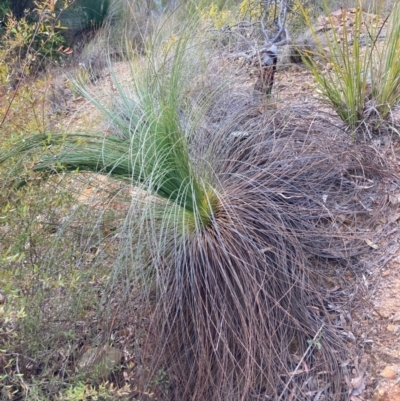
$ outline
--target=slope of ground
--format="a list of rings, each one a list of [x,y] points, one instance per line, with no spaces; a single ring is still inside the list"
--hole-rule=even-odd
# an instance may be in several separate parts
[[[354,370],[354,378],[349,385],[355,389],[352,401],[362,400],[395,401],[400,401],[400,225],[400,188],[393,187],[394,194],[388,194],[389,199],[393,206],[392,215],[387,217],[392,223],[381,244],[372,244],[375,249],[372,258],[375,262],[370,266],[368,274],[364,276],[364,282],[356,284],[363,286],[363,298],[355,310],[347,311],[349,321],[359,344],[365,352],[362,362],[362,366]],[[324,114],[327,120],[345,129],[342,123],[330,108],[321,102],[315,90],[315,85],[308,71],[299,66],[278,73],[276,91],[281,102],[295,104],[304,111],[304,119],[312,120],[318,115]],[[400,174],[400,149],[399,138],[395,136],[388,138],[375,138],[370,145],[375,147],[387,157]],[[398,127],[400,123],[400,108],[396,107],[393,116]]]

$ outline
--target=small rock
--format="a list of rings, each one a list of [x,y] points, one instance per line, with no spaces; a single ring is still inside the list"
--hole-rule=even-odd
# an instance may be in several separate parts
[[[378,312],[380,317],[383,317],[389,319],[391,316],[393,312],[392,308],[391,310],[391,304],[387,305],[383,303],[383,305],[379,305],[377,308],[377,312]]]
[[[391,366],[386,366],[380,374],[383,378],[390,380],[392,380],[396,379],[396,371],[395,367]]]
[[[388,388],[387,387],[380,389],[376,391],[375,392],[372,400],[375,401],[400,401],[400,385],[395,385],[394,387]]]
[[[395,334],[399,331],[400,327],[400,326],[391,324],[390,323],[387,327],[387,329],[388,331],[393,333]]]
[[[398,205],[396,204],[400,203],[400,198],[399,194],[394,194],[396,195],[389,195],[389,202],[393,204],[394,205]]]
[[[400,401],[400,387],[398,384],[396,387],[392,388],[389,392],[387,401]]]
[[[105,378],[109,374],[110,374],[119,363],[123,355],[121,351],[111,346],[106,345],[100,348],[96,347],[90,347],[82,356],[77,365],[80,371],[92,374],[95,373],[99,377]]]
[[[394,315],[392,319],[393,322],[400,322],[400,310],[398,310]]]
[[[247,138],[249,136],[249,132],[245,131],[235,131],[231,133],[231,137],[238,138]]]
[[[386,277],[390,275],[391,275],[391,271],[389,270],[382,272],[382,277]]]

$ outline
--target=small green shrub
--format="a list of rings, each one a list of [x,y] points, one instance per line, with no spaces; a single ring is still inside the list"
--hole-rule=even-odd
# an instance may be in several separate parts
[[[308,27],[311,31],[315,41],[317,50],[313,53],[309,52],[303,52],[303,60],[313,75],[318,84],[318,89],[324,100],[336,111],[339,116],[349,127],[353,134],[360,130],[367,132],[369,136],[380,127],[389,116],[391,109],[400,99],[400,50],[398,46],[400,38],[400,30],[398,22],[400,15],[399,2],[397,1],[389,17],[385,18],[386,26],[386,35],[382,44],[379,39],[382,29],[377,22],[383,20],[382,12],[378,10],[377,17],[372,17],[364,12],[364,2],[360,0],[355,13],[354,25],[349,28],[345,22],[347,10],[343,10],[340,16],[329,16],[327,26],[323,38],[319,35],[313,23],[302,6],[302,11]],[[343,31],[341,36],[336,29],[338,23],[337,19],[342,19]]]
[[[63,54],[59,50],[60,46],[64,44],[65,40],[62,33],[65,29],[61,24],[59,20],[60,11],[56,11],[54,2],[48,1],[43,2],[37,2],[31,16],[26,15],[19,19],[12,14],[8,14],[2,39],[1,49],[8,65],[23,74],[35,73],[43,69],[51,62],[55,62],[60,60]]]
[[[75,400],[65,396],[64,391],[67,382],[73,395],[79,396],[79,384],[74,383],[82,379],[70,363],[80,355],[77,343],[85,339],[92,328],[93,320],[108,272],[107,263],[104,259],[102,265],[93,268],[93,249],[99,249],[99,239],[95,239],[93,234],[101,238],[100,229],[96,230],[99,215],[89,213],[85,206],[77,207],[72,217],[71,207],[76,201],[78,181],[74,180],[68,186],[61,176],[53,177],[38,192],[38,184],[42,181],[39,175],[24,175],[25,185],[18,189],[13,186],[4,185],[0,194],[0,296],[0,341],[1,345],[0,362],[3,372],[2,383],[5,400],[15,400],[21,397],[34,401],[55,400],[57,394],[62,394],[61,400]],[[83,393],[88,395],[98,394],[100,400],[100,388],[88,384]],[[7,173],[15,177],[16,181],[21,181],[14,169]],[[90,223],[84,228],[78,221],[84,219]],[[63,222],[70,220],[69,227],[63,227]],[[85,325],[76,324],[77,320],[84,321]],[[11,181],[13,177],[4,174],[5,178]],[[118,399],[110,396],[110,400]]]
[[[45,107],[45,100],[46,88],[48,84],[45,80],[37,80],[29,85],[24,83],[20,85],[17,92],[7,92],[6,90],[13,82],[12,69],[6,64],[2,64],[0,60],[0,81],[4,86],[4,92],[0,94],[2,97],[2,101],[0,105],[0,126],[2,142],[1,148],[4,152],[10,144],[9,142],[32,132],[44,132],[46,127],[47,122],[43,118],[43,114],[46,112]]]
[[[211,3],[208,7],[204,7],[204,8],[200,10],[200,14],[201,18],[205,23],[209,24],[216,29],[219,29],[226,25],[234,24],[235,20],[234,14],[229,10],[222,8],[221,10],[215,3]]]
[[[72,401],[103,400],[105,401],[114,399],[107,389],[106,385],[102,384],[96,388],[94,386],[81,382],[76,384],[69,387],[57,400],[60,401]]]

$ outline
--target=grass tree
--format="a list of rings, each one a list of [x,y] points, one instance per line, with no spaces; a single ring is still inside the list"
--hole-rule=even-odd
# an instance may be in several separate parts
[[[118,293],[120,307],[144,318],[137,336],[141,391],[151,387],[161,371],[165,379],[158,390],[163,399],[198,400],[298,399],[305,400],[323,393],[330,399],[341,399],[343,370],[347,349],[327,310],[327,302],[333,298],[324,281],[331,265],[348,269],[353,259],[365,249],[361,234],[357,237],[341,227],[338,221],[359,222],[369,206],[358,201],[368,186],[359,184],[366,177],[372,182],[377,175],[377,157],[368,147],[359,153],[346,142],[327,137],[325,142],[312,134],[314,127],[304,126],[291,113],[259,114],[246,94],[238,95],[234,84],[222,75],[218,80],[210,79],[211,57],[193,34],[193,28],[181,27],[181,31],[168,38],[168,46],[158,37],[146,61],[132,59],[132,88],[123,87],[114,76],[118,109],[98,103],[83,87],[81,92],[91,98],[113,125],[112,135],[44,135],[28,138],[0,159],[0,163],[16,155],[36,154],[33,170],[40,172],[91,171],[125,182],[132,187],[132,202],[124,227],[126,233],[109,287],[110,293]],[[115,303],[110,303],[107,310],[114,315]],[[308,380],[313,375],[319,379]]]
[[[306,23],[313,36],[316,46],[315,52],[305,52],[303,59],[317,82],[319,90],[325,102],[331,106],[351,130],[352,134],[361,131],[369,136],[385,126],[397,130],[390,124],[391,110],[400,101],[400,67],[398,42],[400,38],[400,32],[398,23],[400,8],[399,1],[394,1],[390,14],[384,15],[384,2],[379,0],[375,6],[377,15],[372,15],[365,12],[366,6],[365,1],[359,0],[354,13],[345,9],[330,15],[327,3],[325,9],[328,15],[323,27],[316,27],[303,7],[301,7]],[[342,27],[340,35],[337,27]],[[348,23],[349,18],[354,22]]]

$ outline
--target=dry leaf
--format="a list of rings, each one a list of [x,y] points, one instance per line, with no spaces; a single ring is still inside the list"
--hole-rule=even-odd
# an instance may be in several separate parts
[[[393,322],[400,322],[400,310],[398,310],[394,315],[392,319]]]
[[[354,378],[351,380],[351,384],[353,388],[352,392],[351,393],[352,396],[357,396],[362,394],[365,389],[366,385],[366,382],[365,377],[361,376]]]
[[[398,195],[389,195],[389,202],[393,204],[393,205],[397,205],[400,202],[399,197]]]
[[[383,378],[390,380],[392,380],[396,379],[396,370],[391,366],[386,366],[380,374]]]
[[[393,223],[400,219],[400,213],[398,213],[394,214],[395,215],[389,217],[389,222],[392,223]]]
[[[367,239],[364,241],[368,244],[367,245],[374,249],[378,249],[379,248],[377,244],[373,243],[371,240]]]

